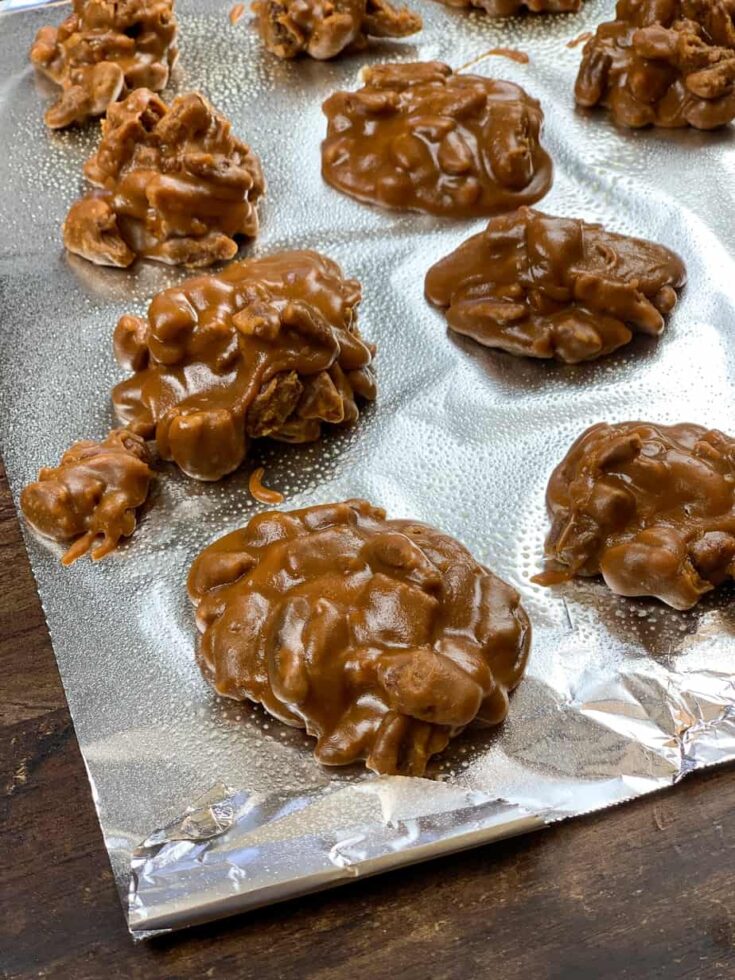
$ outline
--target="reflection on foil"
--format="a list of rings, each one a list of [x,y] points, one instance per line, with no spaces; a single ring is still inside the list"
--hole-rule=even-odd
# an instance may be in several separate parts
[[[709,133],[616,130],[605,114],[575,112],[571,95],[580,53],[566,42],[610,16],[608,2],[588,0],[579,15],[493,19],[438,4],[423,5],[425,29],[410,42],[385,43],[335,62],[281,62],[262,50],[256,32],[232,28],[220,0],[177,0],[183,50],[175,87],[201,88],[261,157],[269,187],[254,255],[288,247],[320,248],[364,284],[360,328],[378,347],[379,398],[355,427],[308,446],[258,445],[257,462],[294,507],[364,495],[396,516],[422,519],[452,534],[520,592],[535,629],[528,675],[513,695],[509,718],[500,730],[468,729],[434,762],[429,779],[376,778],[359,767],[329,771],[312,760],[310,740],[249,705],[219,701],[201,678],[193,656],[195,628],[184,585],[189,564],[202,547],[264,509],[249,496],[246,470],[215,484],[195,484],[168,466],[132,540],[102,564],[61,569],[51,548],[29,534],[25,538],[116,879],[135,937],[203,921],[535,828],[667,787],[695,769],[735,758],[735,588],[723,588],[686,613],[614,596],[598,581],[571,582],[550,591],[534,585],[547,525],[543,497],[549,473],[581,430],[602,419],[702,423],[733,432],[735,379],[733,157],[735,128]],[[321,102],[334,90],[355,88],[360,67],[383,59],[440,59],[459,67],[497,46],[529,51],[530,64],[481,58],[471,70],[520,83],[541,102],[546,118],[544,142],[555,160],[555,182],[541,208],[666,244],[685,257],[690,281],[661,339],[641,339],[599,362],[572,367],[527,361],[448,335],[443,315],[423,300],[423,277],[433,263],[487,223],[446,221],[363,206],[326,187],[320,179]],[[37,27],[61,20],[63,9],[3,15],[0,30],[0,127],[5,138],[0,163],[0,280],[3,356],[0,360],[0,439],[13,494],[76,439],[101,437],[112,425],[108,391],[122,376],[111,354],[112,329],[121,313],[143,313],[155,291],[185,279],[184,271],[145,263],[124,272],[96,268],[63,255],[59,227],[83,185],[82,166],[98,139],[99,126],[50,134],[41,122],[45,101],[28,66],[27,51]],[[712,179],[692,180],[692,165]]]

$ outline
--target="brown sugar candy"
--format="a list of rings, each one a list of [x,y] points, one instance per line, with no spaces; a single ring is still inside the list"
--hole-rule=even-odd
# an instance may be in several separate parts
[[[536,580],[549,585],[576,576],[602,575],[612,592],[626,596],[652,596],[682,611],[695,605],[702,596],[735,575],[735,440],[718,431],[687,423],[669,426],[642,422],[600,423],[583,432],[551,475],[547,491],[547,506],[553,524],[546,543],[547,571]]]
[[[362,760],[377,773],[423,774],[428,761],[473,720],[497,726],[508,713],[508,693],[522,680],[530,644],[530,625],[516,592],[479,563],[456,540],[427,525],[408,520],[387,520],[385,512],[360,499],[290,511],[259,514],[244,528],[219,539],[200,554],[191,568],[188,585],[201,635],[197,656],[204,676],[222,696],[259,702],[281,722],[303,728],[317,739],[315,758],[326,765],[343,765]]]
[[[361,290],[358,282],[344,278],[336,263],[314,251],[292,251],[232,264],[217,275],[199,276],[160,293],[152,300],[147,318],[123,316],[115,332],[115,352],[120,363],[135,373],[113,389],[113,404],[119,419],[145,438],[155,438],[161,458],[174,461],[188,476],[213,481],[236,469],[244,460],[250,439],[265,437],[296,444],[318,439],[324,422],[336,425],[352,424],[358,417],[356,398],[374,399],[375,384],[371,366],[374,348],[363,341],[356,323]]]
[[[445,309],[450,328],[487,346],[500,348],[513,354],[575,363],[600,357],[631,341],[634,332],[657,336],[664,330],[664,317],[677,304],[676,290],[685,283],[686,274],[682,259],[663,246],[611,232],[580,220],[549,216],[527,207],[491,220],[485,231],[472,237],[428,271],[424,288],[429,301]]]
[[[525,10],[533,14],[575,12],[581,10],[582,0],[440,0],[450,7],[464,8],[473,7],[481,9],[491,17],[508,17],[521,13]]]
[[[160,91],[165,87],[178,54],[176,42],[177,29],[173,0],[73,0],[73,11],[59,27],[46,26],[39,30],[30,53],[32,64],[62,88],[58,101],[45,113],[45,123],[52,128],[63,128],[103,114],[109,105],[138,88]]]
[[[322,145],[322,175],[330,185],[356,199],[390,208],[424,211],[441,216],[466,218],[493,214],[540,199],[551,187],[552,171],[550,158],[538,143],[543,116],[537,101],[529,97],[519,86],[504,81],[466,74],[454,74],[446,64],[431,62],[376,65],[364,71],[365,86],[356,92],[336,92],[322,106],[328,120],[327,136]]]
[[[258,230],[257,206],[265,188],[260,162],[250,148],[231,133],[231,125],[200,94],[190,93],[176,97],[170,106],[148,89],[138,89],[122,102],[111,105],[102,124],[102,139],[98,151],[86,163],[84,173],[96,188],[72,205],[63,227],[64,244],[72,252],[96,264],[127,267],[139,256],[170,264],[200,267],[231,258],[238,252],[237,237],[254,237]]]
[[[367,46],[369,37],[394,38],[409,36],[421,30],[423,21],[419,15],[405,7],[396,7],[387,0],[257,0],[251,6],[257,17],[258,29],[268,50],[281,59],[292,59],[303,53],[317,60],[332,59],[344,51],[361,49]]]
[[[81,441],[74,444],[64,453],[57,467],[40,469],[38,480],[25,487],[20,498],[21,509],[28,523],[41,534],[60,542],[73,542],[61,560],[65,564],[70,564],[89,551],[93,560],[99,560],[115,549],[121,538],[131,536],[136,526],[136,510],[146,501],[153,473],[150,467],[150,456],[143,439],[128,430],[112,430],[102,442]]]
[[[735,116],[735,0],[619,0],[616,9],[616,20],[601,24],[585,46],[575,88],[576,101],[581,107],[606,106],[618,124],[636,128],[651,125],[666,127],[690,126],[706,130],[728,124]]]

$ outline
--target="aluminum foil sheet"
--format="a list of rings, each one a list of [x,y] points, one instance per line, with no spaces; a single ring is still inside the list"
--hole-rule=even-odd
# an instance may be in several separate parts
[[[614,596],[598,581],[572,583],[549,591],[532,584],[545,536],[544,488],[551,470],[581,429],[600,420],[690,421],[735,430],[735,260],[735,128],[714,132],[618,132],[606,116],[575,112],[571,90],[581,52],[566,43],[612,13],[612,3],[591,0],[579,15],[525,17],[501,21],[417,0],[426,28],[412,40],[381,44],[335,63],[280,62],[262,50],[246,19],[232,26],[229,0],[178,0],[182,55],[173,88],[201,88],[261,155],[269,187],[254,255],[293,246],[321,249],[364,283],[361,330],[378,345],[379,398],[354,429],[307,447],[257,446],[243,472],[215,485],[200,484],[167,470],[132,541],[97,567],[84,559],[66,571],[53,548],[29,535],[27,544],[114,871],[134,935],[180,927],[538,827],[669,786],[691,770],[735,758],[735,614],[732,590],[722,589],[687,613]],[[190,562],[202,547],[263,509],[247,493],[248,470],[259,464],[293,507],[363,495],[392,514],[425,520],[454,535],[520,591],[536,631],[528,674],[513,698],[508,722],[497,732],[466,732],[441,756],[432,779],[379,778],[360,769],[328,770],[313,762],[309,740],[252,707],[219,701],[202,679],[193,659],[195,628],[183,585]],[[515,358],[448,334],[443,317],[422,299],[424,273],[431,264],[485,224],[387,212],[357,204],[320,181],[321,102],[332,90],[356,86],[360,67],[376,60],[442,59],[457,68],[479,58],[472,71],[515,80],[541,101],[546,116],[545,141],[555,161],[555,186],[540,206],[549,212],[605,222],[611,229],[659,240],[684,255],[691,279],[662,339],[641,338],[604,361],[572,367]],[[143,311],[154,292],[186,276],[148,263],[130,271],[99,269],[64,254],[60,239],[62,216],[83,185],[81,167],[97,140],[97,127],[51,134],[41,120],[49,92],[26,61],[35,29],[64,15],[65,9],[6,11],[0,19],[0,315],[2,322],[0,425],[3,452],[14,494],[76,438],[101,436],[112,423],[108,389],[123,375],[112,358],[111,335],[119,314]],[[529,65],[481,55],[500,45],[528,52]]]

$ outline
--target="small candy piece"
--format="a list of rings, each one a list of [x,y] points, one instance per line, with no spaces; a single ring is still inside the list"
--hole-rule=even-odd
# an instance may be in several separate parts
[[[154,474],[150,467],[150,455],[142,437],[123,429],[114,429],[101,442],[81,441],[74,444],[64,453],[58,467],[40,469],[38,481],[25,487],[20,498],[22,512],[30,525],[41,534],[60,542],[74,541],[61,560],[67,566],[89,551],[93,560],[99,560],[115,549],[121,538],[131,536],[136,526],[136,509],[145,503]]]
[[[286,512],[267,512],[206,548],[193,563],[187,584],[201,634],[197,658],[206,679],[224,696],[261,703],[275,717],[317,738],[316,759],[326,765],[345,765],[363,759],[374,772],[423,776],[429,759],[475,719],[491,726],[501,723],[508,712],[508,694],[522,679],[530,646],[530,624],[514,590],[479,564],[459,542],[427,525],[407,520],[387,520],[385,512],[360,499]]]

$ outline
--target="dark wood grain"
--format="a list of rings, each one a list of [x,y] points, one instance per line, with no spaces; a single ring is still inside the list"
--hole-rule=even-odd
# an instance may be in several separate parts
[[[2,772],[0,790],[0,968],[4,977],[115,978],[255,978],[269,980],[399,977],[414,980],[475,980],[638,978],[735,978],[735,767],[726,767],[690,778],[674,790],[530,836],[479,849],[149,943],[133,944],[127,933],[14,511],[4,480],[0,485],[0,664]]]

